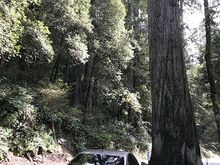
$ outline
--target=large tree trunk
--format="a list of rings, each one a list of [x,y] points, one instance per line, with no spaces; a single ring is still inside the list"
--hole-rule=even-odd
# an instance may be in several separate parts
[[[211,99],[213,106],[213,111],[215,118],[217,127],[218,139],[219,143],[220,141],[220,111],[219,107],[217,94],[216,91],[217,91],[216,86],[215,80],[212,63],[211,60],[212,57],[211,52],[211,43],[212,45],[211,36],[211,22],[209,6],[208,0],[204,0],[205,17],[205,21],[206,39],[206,47],[205,58],[207,70],[208,78],[209,80]]]
[[[153,116],[152,129],[152,142],[153,140],[152,149],[152,154],[150,162],[150,165],[202,165],[199,144],[195,127],[194,116],[191,103],[188,86],[184,61],[183,45],[181,23],[182,12],[181,7],[181,2],[177,0],[149,0],[148,6],[149,18],[149,37],[150,59],[151,84],[152,96],[152,112]]]

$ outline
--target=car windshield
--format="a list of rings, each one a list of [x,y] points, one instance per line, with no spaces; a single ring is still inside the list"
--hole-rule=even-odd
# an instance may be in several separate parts
[[[72,160],[69,164],[70,165],[124,165],[124,158],[120,156],[107,155],[103,155],[87,154],[80,154]]]
[[[103,164],[101,165],[124,165],[124,158],[120,156],[106,155],[102,155],[101,158]]]

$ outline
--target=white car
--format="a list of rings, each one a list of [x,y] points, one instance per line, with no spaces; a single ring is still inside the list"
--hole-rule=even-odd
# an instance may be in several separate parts
[[[202,159],[203,165],[220,165],[220,159]]]
[[[138,161],[132,153],[120,151],[114,151],[98,149],[89,149],[80,153],[70,161],[68,165],[139,165]],[[145,165],[144,161],[140,163],[143,165]]]

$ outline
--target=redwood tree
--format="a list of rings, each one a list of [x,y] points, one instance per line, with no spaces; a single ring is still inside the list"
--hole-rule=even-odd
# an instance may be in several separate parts
[[[209,6],[209,2],[208,0],[204,0],[205,18],[205,24],[206,40],[206,44],[205,59],[207,71],[209,83],[210,89],[210,95],[213,107],[212,109],[215,117],[217,128],[218,138],[219,143],[220,141],[220,116],[219,101],[217,96],[217,92],[216,87],[215,78],[213,70],[212,59],[211,47],[212,47],[211,29],[211,18]]]
[[[196,132],[194,117],[189,92],[184,59],[181,21],[182,15],[182,4],[180,0],[148,0],[149,24],[149,37],[150,59],[151,84],[152,100],[152,113],[153,115],[152,130],[153,135],[152,154],[150,162],[151,165],[202,165],[198,140]]]

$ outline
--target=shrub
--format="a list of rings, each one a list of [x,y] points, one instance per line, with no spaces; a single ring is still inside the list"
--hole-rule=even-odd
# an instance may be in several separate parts
[[[9,151],[10,146],[9,146],[7,142],[9,137],[11,136],[11,131],[13,130],[1,127],[0,128],[0,160],[3,160],[7,158],[7,155]]]

